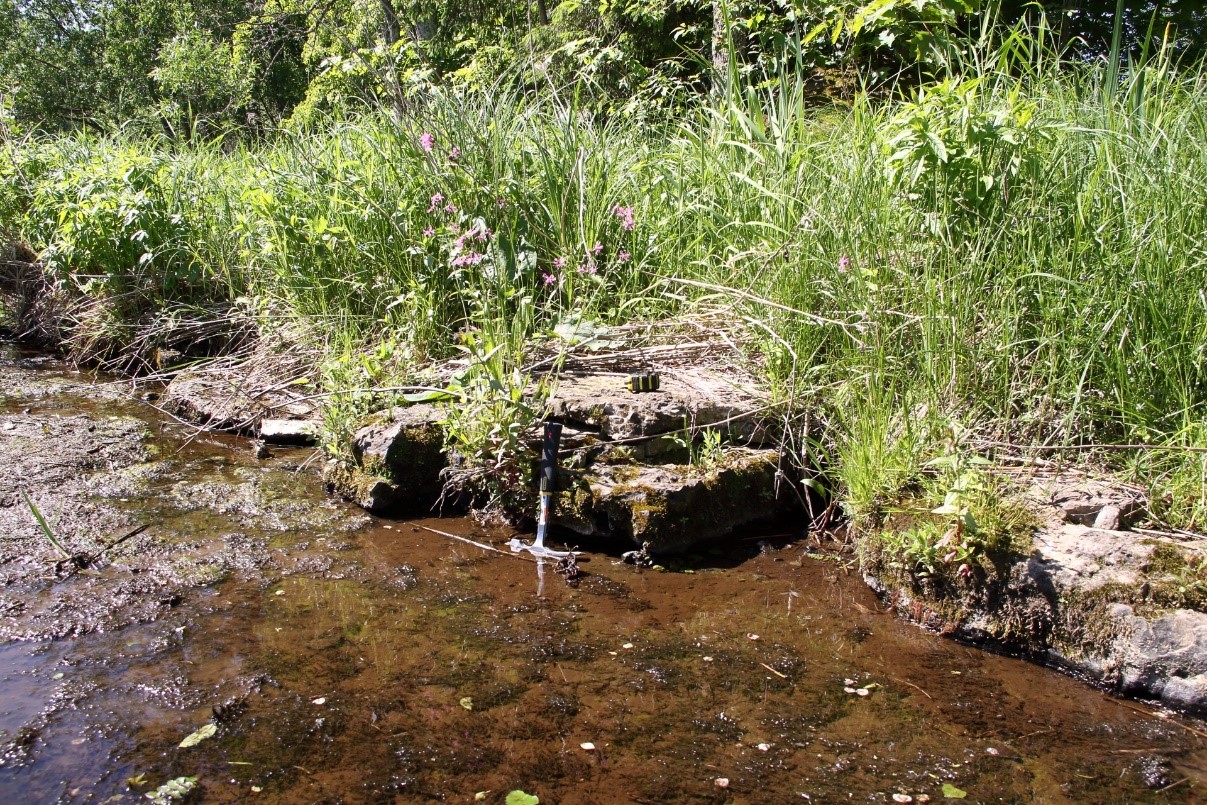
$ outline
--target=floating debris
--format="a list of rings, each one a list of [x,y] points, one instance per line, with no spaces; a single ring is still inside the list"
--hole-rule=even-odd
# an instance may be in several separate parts
[[[217,731],[217,726],[213,723],[208,723],[189,735],[180,742],[179,748],[190,748],[199,744],[203,741],[213,737]]]

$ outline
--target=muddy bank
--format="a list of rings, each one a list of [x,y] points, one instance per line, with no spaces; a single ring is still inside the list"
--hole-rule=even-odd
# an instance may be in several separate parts
[[[554,803],[642,802],[763,803],[941,799],[958,788],[972,801],[1099,802],[1195,802],[1207,783],[1202,726],[1113,699],[1043,668],[938,639],[889,617],[856,574],[784,537],[745,530],[676,573],[654,572],[599,553],[580,556],[581,577],[568,580],[552,568],[449,540],[428,526],[503,547],[511,534],[485,531],[459,520],[388,522],[327,499],[315,474],[296,471],[309,453],[282,450],[259,460],[245,441],[195,434],[140,405],[76,394],[87,379],[49,367],[25,370],[10,355],[0,366],[6,389],[59,383],[63,393],[7,394],[2,415],[21,433],[19,450],[0,450],[5,479],[29,471],[31,492],[57,519],[57,534],[70,551],[100,545],[144,522],[147,529],[106,553],[109,565],[56,575],[54,554],[17,505],[0,508],[15,538],[5,558],[7,600],[28,603],[4,616],[0,666],[0,798],[6,801],[139,802],[167,781],[194,777],[196,802],[343,802],[502,801],[518,788]],[[208,724],[210,737],[188,748],[180,742]],[[26,453],[69,468],[32,467]],[[121,586],[133,578],[150,585],[141,593]]]
[[[272,533],[316,526],[335,532],[361,524],[365,518],[340,509],[296,500],[299,478],[291,471],[298,455],[246,467],[232,461],[227,450],[238,443],[180,428],[176,439],[195,440],[186,460],[174,452],[179,446],[158,438],[168,423],[154,420],[154,411],[130,397],[130,387],[120,382],[96,383],[86,376],[65,371],[45,357],[9,348],[0,359],[0,524],[0,639],[38,640],[107,631],[157,619],[189,593],[221,581],[236,570],[269,579],[297,571],[288,552],[269,548]]]

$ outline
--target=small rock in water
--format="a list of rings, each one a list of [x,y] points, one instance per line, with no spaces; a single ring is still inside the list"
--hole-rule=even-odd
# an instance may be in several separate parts
[[[730,780],[724,777],[720,777],[715,779],[714,784],[719,788],[725,789],[729,787]]]

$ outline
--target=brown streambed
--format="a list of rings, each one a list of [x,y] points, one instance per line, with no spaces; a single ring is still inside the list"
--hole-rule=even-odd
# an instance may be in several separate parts
[[[196,800],[208,802],[472,802],[479,791],[492,803],[519,787],[550,803],[689,802],[892,802],[892,793],[942,800],[946,782],[978,802],[1198,802],[1207,788],[1205,725],[1116,700],[1063,675],[926,634],[894,620],[856,576],[789,543],[759,554],[754,533],[702,561],[692,574],[634,569],[600,553],[583,556],[584,578],[572,589],[552,569],[485,551],[423,531],[422,524],[502,545],[510,534],[477,532],[467,521],[383,522],[326,499],[314,474],[293,471],[308,455],[287,450],[262,463],[238,440],[207,436],[185,443],[190,433],[126,398],[125,390],[25,360],[10,350],[0,367],[0,637],[0,802],[146,802],[143,793],[176,776],[197,776]],[[24,488],[57,519],[55,529],[72,550],[96,550],[140,523],[149,528],[106,553],[109,565],[93,573],[54,574],[55,553],[14,494]],[[187,750],[176,744],[215,716],[221,714],[215,736]]]

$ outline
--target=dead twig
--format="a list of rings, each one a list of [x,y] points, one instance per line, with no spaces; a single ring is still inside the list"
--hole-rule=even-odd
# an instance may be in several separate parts
[[[978,443],[983,445],[1007,448],[1021,451],[1056,452],[1081,452],[1094,450],[1115,451],[1167,451],[1178,452],[1207,453],[1207,447],[1186,446],[1180,445],[1090,443],[1071,445],[1021,445],[1009,442],[993,440],[985,440]]]
[[[1164,717],[1158,714],[1127,702],[1121,701],[1118,703],[1128,709],[1129,709],[1146,716],[1173,724],[1193,734],[1202,738],[1207,738],[1207,733],[1189,726],[1169,717]]]
[[[448,538],[469,544],[478,548],[514,558],[523,561],[537,563],[538,560],[523,555],[502,550],[493,546],[472,540],[468,538],[422,525],[418,525],[417,527],[435,534]]]
[[[894,681],[911,687],[919,691],[929,699],[933,700],[933,697],[921,687],[915,684],[902,679],[900,679],[893,677],[889,677]]]

